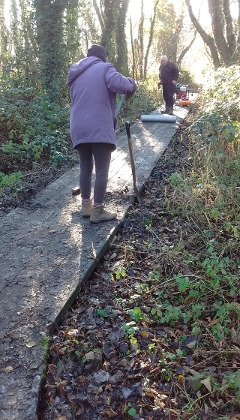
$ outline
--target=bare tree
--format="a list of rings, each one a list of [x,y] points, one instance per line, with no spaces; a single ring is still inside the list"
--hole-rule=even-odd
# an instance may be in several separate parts
[[[141,16],[139,26],[139,36],[138,34],[139,42],[139,65],[140,79],[144,78],[143,77],[143,66],[144,48],[144,4],[143,0],[141,0]]]
[[[132,21],[130,17],[130,38],[131,42],[132,58],[132,75],[135,80],[137,72],[136,63],[135,53],[134,42],[133,34]]]
[[[151,21],[150,30],[148,43],[144,59],[144,79],[146,79],[147,75],[147,67],[149,54],[151,45],[152,45],[154,33],[154,29],[156,20],[157,8],[160,0],[155,0],[153,15],[153,16],[151,19]]]
[[[238,22],[237,26],[238,30],[237,41],[237,49],[238,65],[240,61],[239,56],[240,58],[240,0],[238,0]]]
[[[119,5],[118,13],[116,21],[116,47],[117,51],[116,64],[116,68],[121,72],[124,74],[128,74],[128,57],[126,37],[126,16],[128,8],[129,2],[129,0],[122,0]]]
[[[184,47],[179,56],[176,60],[177,65],[180,67],[183,59],[187,53],[189,51],[195,40],[196,39],[197,31],[195,31],[195,32],[192,39],[189,44],[185,47]]]
[[[234,25],[234,21],[230,12],[230,0],[208,0],[208,6],[212,24],[212,35],[207,34],[202,27],[193,12],[190,0],[185,0],[190,18],[197,31],[202,38],[205,45],[209,48],[212,60],[215,68],[219,67],[221,64],[228,65],[239,62],[239,41],[240,37],[239,33],[240,15],[240,0],[238,0],[238,6],[239,10],[238,17],[238,29],[236,30],[237,25]]]
[[[103,15],[102,12],[99,7],[96,0],[93,0],[93,5],[98,18],[98,19],[102,32],[104,29]]]
[[[5,24],[4,13],[5,0],[0,0],[0,66],[2,71],[4,72],[5,68],[6,67],[9,60],[9,32]]]
[[[128,11],[129,0],[101,0],[100,4],[95,0],[93,0],[93,5],[100,25],[101,31],[100,43],[107,49],[108,53],[109,60],[116,66],[117,70],[124,73],[128,73],[128,60],[127,53],[126,32],[125,30],[127,9]]]

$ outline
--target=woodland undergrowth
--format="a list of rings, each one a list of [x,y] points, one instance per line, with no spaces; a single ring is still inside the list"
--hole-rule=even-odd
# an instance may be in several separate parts
[[[234,66],[216,73],[154,169],[143,191],[141,205],[136,203],[131,207],[121,230],[89,280],[84,286],[79,297],[54,335],[46,340],[49,351],[49,361],[41,397],[39,415],[42,420],[91,419],[127,419],[236,420],[240,418],[240,248],[239,244],[240,224],[240,177],[239,120],[240,96],[239,67]]]

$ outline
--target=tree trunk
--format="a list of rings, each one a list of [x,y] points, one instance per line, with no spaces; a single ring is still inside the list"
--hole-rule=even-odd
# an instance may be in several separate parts
[[[117,50],[116,67],[118,71],[124,74],[128,75],[129,72],[128,67],[128,54],[127,49],[126,34],[125,30],[126,22],[126,16],[128,8],[129,2],[129,0],[122,0],[120,6],[118,10],[117,20],[116,31],[116,40]]]
[[[176,61],[178,67],[181,67],[181,63],[184,57],[190,49],[194,42],[196,38],[197,32],[196,30],[193,38],[188,45],[188,46],[185,47],[180,54],[177,60]]]
[[[116,21],[115,16],[114,14],[116,5],[114,5],[114,0],[103,0],[104,10],[104,29],[102,33],[101,40],[101,44],[105,47],[108,52],[109,61],[111,61],[115,66],[116,64],[116,56],[117,56],[115,39],[114,35],[116,34]]]
[[[132,21],[130,17],[130,36],[131,42],[132,58],[132,75],[135,80],[137,74],[136,65],[135,52],[134,45],[133,34],[132,25]]]
[[[99,22],[102,32],[104,31],[104,24],[103,17],[99,8],[96,0],[93,0],[93,5],[98,18]]]
[[[223,0],[223,7],[226,24],[226,34],[228,45],[229,51],[231,58],[236,52],[236,40],[234,34],[233,24],[230,12],[229,1],[230,0]]]
[[[193,13],[192,8],[190,2],[190,0],[185,0],[186,4],[188,8],[189,15],[192,22],[199,34],[202,38],[204,42],[208,47],[209,48],[211,53],[211,57],[213,61],[214,67],[216,68],[220,66],[220,62],[219,58],[218,51],[215,44],[214,39],[205,32],[196,18]]]
[[[3,75],[5,72],[5,67],[8,63],[9,59],[8,54],[9,40],[9,36],[8,29],[6,28],[4,16],[4,10],[5,0],[0,0],[0,70]],[[9,74],[7,71],[7,75],[9,76]]]
[[[154,27],[155,25],[157,8],[160,0],[156,0],[154,6],[153,16],[151,20],[150,31],[148,43],[144,60],[144,80],[146,80],[147,76],[147,69],[148,59],[150,48],[152,44],[154,31]]]
[[[238,0],[239,15],[238,16],[238,25],[234,25],[230,9],[230,0],[208,0],[208,5],[212,23],[213,38],[208,35],[202,28],[192,11],[190,0],[185,0],[188,8],[189,15],[195,27],[202,38],[206,46],[210,49],[212,60],[216,69],[221,64],[228,66],[235,63],[239,63],[240,41],[239,29],[240,21],[240,0]]]
[[[227,64],[231,56],[227,43],[224,37],[223,31],[225,27],[225,20],[223,14],[222,6],[223,6],[222,0],[220,0],[216,2],[216,0],[208,0],[209,10],[211,16],[212,22],[212,28],[216,45],[217,48],[221,58],[224,64]],[[228,4],[229,0],[227,2]]]
[[[144,4],[143,0],[141,0],[141,16],[139,26],[139,73],[141,81],[143,78],[143,63],[144,51],[144,47],[143,43],[144,37],[143,33],[144,31]]]
[[[239,65],[240,63],[240,0],[238,0],[238,26],[237,43],[237,47],[236,49],[237,51],[236,56],[237,54],[237,59],[236,61]]]
[[[66,69],[74,62],[79,61],[80,49],[80,40],[81,42],[79,22],[80,7],[79,3],[74,0],[66,0],[66,6],[64,20],[64,26],[66,57]]]
[[[107,49],[108,53],[108,58],[116,67],[119,72],[128,73],[128,66],[127,47],[125,30],[127,9],[128,9],[129,0],[103,0],[103,6],[104,6],[102,14],[104,16],[103,25],[103,30],[101,38],[101,44]]]
[[[39,58],[41,67],[41,74],[42,84],[49,96],[49,97],[53,102],[60,103],[62,97],[63,73],[65,78],[65,64],[66,58],[64,54],[63,41],[63,12],[66,4],[64,0],[59,0],[51,3],[49,0],[34,0],[36,12],[37,35],[40,54]]]

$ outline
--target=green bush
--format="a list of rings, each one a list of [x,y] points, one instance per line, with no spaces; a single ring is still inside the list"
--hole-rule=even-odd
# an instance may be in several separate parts
[[[10,175],[5,175],[4,173],[0,172],[0,191],[5,189],[10,188],[11,191],[14,192],[20,191],[22,188],[21,179],[22,181],[22,174],[21,172],[17,172],[13,173]]]
[[[191,138],[190,144],[192,159],[192,171],[187,175],[178,174],[178,180],[168,179],[174,187],[177,199],[172,203],[172,207],[178,212],[196,217],[205,225],[206,220],[213,225],[217,225],[221,231],[233,237],[233,242],[240,236],[239,209],[240,192],[239,188],[240,170],[240,86],[239,76],[240,66],[218,69],[206,85],[199,101],[200,110],[196,119],[188,128]]]
[[[199,85],[195,82],[194,77],[194,76],[188,69],[182,68],[181,68],[179,72],[179,76],[178,83],[185,85],[189,85],[190,87],[195,89],[199,87]]]
[[[155,75],[150,75],[147,80],[138,83],[136,92],[133,97],[124,104],[118,116],[118,127],[122,127],[127,120],[133,121],[141,117],[142,114],[146,114],[150,113],[155,109],[163,102],[161,90],[158,90],[157,84],[158,82],[158,77]]]
[[[1,83],[0,88],[1,97],[0,106],[0,113],[1,129],[0,140],[2,145],[0,149],[2,153],[6,154],[8,158],[13,160],[14,166],[22,163],[43,162],[49,162],[50,165],[60,165],[68,158],[71,147],[69,136],[69,106],[60,107],[50,102],[46,96],[37,96],[33,88],[17,88],[9,87],[7,90],[5,85]]]

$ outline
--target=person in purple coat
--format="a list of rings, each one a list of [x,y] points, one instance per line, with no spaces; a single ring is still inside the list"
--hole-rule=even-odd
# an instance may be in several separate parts
[[[126,94],[126,99],[130,98],[136,90],[136,85],[133,79],[129,77],[125,77],[116,71],[115,67],[110,63],[106,63],[106,51],[104,47],[95,43],[88,51],[87,57],[72,65],[69,69],[67,82],[70,89],[71,108],[70,117],[70,133],[73,146],[78,151],[80,166],[80,189],[82,201],[82,216],[89,217],[92,224],[115,219],[117,215],[109,212],[104,209],[104,199],[107,187],[109,167],[111,158],[111,154],[116,148],[116,137],[115,133],[116,123],[115,113],[116,105],[116,94]],[[93,202],[91,198],[91,183],[93,167],[93,161],[95,165],[96,176],[95,180]]]

